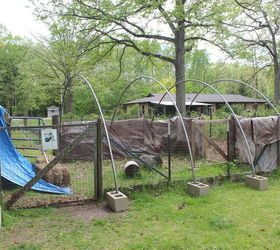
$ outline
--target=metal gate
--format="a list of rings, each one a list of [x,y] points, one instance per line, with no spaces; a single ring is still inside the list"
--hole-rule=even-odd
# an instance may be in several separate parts
[[[27,208],[66,204],[79,204],[102,198],[103,193],[102,180],[102,160],[100,148],[101,148],[98,144],[100,140],[95,140],[88,146],[96,149],[91,161],[85,161],[63,162],[63,161],[82,140],[85,137],[97,137],[102,138],[101,130],[97,128],[99,126],[95,121],[90,123],[84,124],[84,131],[75,137],[76,138],[63,148],[56,156],[52,156],[52,152],[47,151],[48,156],[50,159],[49,163],[43,164],[36,174],[25,186],[20,188],[20,191],[16,186],[11,189],[5,190],[4,195],[4,201],[7,208]],[[71,194],[63,195],[31,191],[32,186],[41,179],[48,178],[48,176],[53,176],[59,178],[69,178],[68,182],[63,184],[71,188]],[[23,139],[18,137],[16,131],[24,130],[25,131],[38,131],[47,128],[54,128],[60,131],[62,127],[66,125],[58,126],[27,126],[23,128],[22,126],[0,128],[1,129],[9,129],[14,139]],[[33,140],[39,140],[39,138],[30,138]],[[47,183],[52,181],[47,179]],[[13,140],[17,142],[22,140]],[[52,184],[58,185],[56,182]],[[68,126],[76,126],[74,125],[67,125]]]
[[[21,125],[23,128],[19,130],[14,130],[10,129],[9,132],[10,137],[14,144],[16,149],[21,152],[24,157],[31,159],[37,159],[39,154],[41,153],[44,157],[46,162],[48,162],[46,154],[42,148],[41,135],[41,126],[46,126],[46,123],[44,119],[40,117],[13,117],[13,118],[10,125],[12,128],[14,123],[16,123],[16,127],[17,126]],[[37,121],[37,123],[38,127],[34,128],[27,128],[29,120],[30,121]],[[17,123],[21,122],[21,124]]]

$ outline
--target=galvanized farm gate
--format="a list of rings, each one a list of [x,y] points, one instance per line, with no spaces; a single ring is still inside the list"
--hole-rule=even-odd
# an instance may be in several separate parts
[[[31,159],[37,159],[38,155],[36,154],[29,153],[31,152],[37,152],[35,151],[42,153],[42,154],[47,162],[46,152],[42,149],[41,136],[41,126],[46,126],[45,120],[43,118],[39,117],[12,117],[10,124],[7,124],[8,128],[8,133],[15,146],[16,149],[22,153],[24,157]],[[13,125],[14,127],[14,122],[20,122],[22,121],[23,123],[23,127],[25,127],[20,130],[21,133],[16,135],[11,132],[15,131],[10,129]],[[28,124],[31,121],[36,121],[38,125],[38,128],[27,128]],[[27,144],[29,145],[24,145]]]

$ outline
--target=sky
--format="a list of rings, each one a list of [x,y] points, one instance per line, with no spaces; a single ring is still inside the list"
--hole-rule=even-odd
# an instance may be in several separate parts
[[[3,24],[8,30],[10,32],[14,35],[16,35],[34,40],[35,40],[32,34],[35,36],[40,35],[47,35],[48,33],[47,29],[44,24],[36,20],[36,19],[32,14],[32,8],[27,8],[27,6],[31,6],[28,0],[0,0],[0,24]]]
[[[0,24],[3,24],[13,35],[17,35],[23,37],[36,41],[35,37],[41,36],[45,36],[49,34],[48,30],[45,25],[34,17],[32,13],[32,6],[28,0],[0,0]],[[208,45],[204,44],[200,44],[199,48],[204,49],[206,48],[209,54],[210,58],[212,62],[225,59],[225,55],[218,50],[218,49]]]

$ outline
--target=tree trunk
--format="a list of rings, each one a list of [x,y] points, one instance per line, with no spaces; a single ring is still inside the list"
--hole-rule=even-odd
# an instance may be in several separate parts
[[[275,65],[275,73],[274,88],[274,98],[275,104],[279,105],[277,104],[279,104],[280,96],[280,71],[279,66],[277,69]]]
[[[279,103],[280,95],[279,91],[280,89],[279,83],[280,85],[280,66],[278,60],[278,55],[276,37],[274,32],[273,32],[271,27],[270,24],[268,26],[270,33],[272,37],[272,47],[273,55],[274,73],[274,100],[276,105],[280,104]]]
[[[68,79],[66,83],[68,87],[67,88],[66,102],[65,113],[72,113],[73,111],[73,100],[72,85],[72,79]]]
[[[176,103],[181,114],[185,115],[186,111],[185,100],[185,83],[183,82],[185,79],[185,40],[184,42],[185,36],[185,30],[184,23],[179,21],[178,26],[178,30],[176,31],[175,40],[175,52],[176,54],[175,63],[176,83],[181,82],[176,88]]]

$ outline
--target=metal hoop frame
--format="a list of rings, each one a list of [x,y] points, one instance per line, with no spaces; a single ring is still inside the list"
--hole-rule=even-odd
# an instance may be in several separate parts
[[[255,175],[255,168],[252,154],[250,149],[249,144],[243,129],[240,122],[237,117],[235,113],[229,104],[221,93],[215,88],[209,84],[202,81],[192,79],[188,79],[188,80],[181,81],[175,84],[171,87],[170,86],[169,91],[173,88],[179,84],[186,82],[194,82],[202,84],[207,88],[207,87],[211,89],[219,95],[227,106],[232,114],[234,118],[237,123],[240,130],[243,138],[245,142],[247,150],[249,155],[249,159],[253,175],[254,177]],[[166,93],[165,93],[161,99],[159,103],[160,104],[164,97],[165,97]],[[195,99],[196,98],[194,98],[190,105],[190,107]],[[195,96],[197,97],[200,93]]]
[[[122,98],[128,88],[134,83],[139,80],[144,79],[148,79],[153,81],[160,85],[164,90],[166,93],[170,98],[175,108],[178,115],[183,128],[183,131],[187,142],[187,146],[189,151],[191,164],[192,172],[192,179],[195,183],[195,167],[193,159],[192,150],[190,144],[189,137],[181,114],[175,102],[167,88],[159,81],[154,78],[147,76],[140,76],[136,78],[128,84],[122,93],[116,106],[111,120],[111,125],[113,124],[116,113],[119,106]]]
[[[107,127],[101,107],[95,92],[92,87],[88,80],[83,76],[79,74],[76,74],[72,76],[70,80],[71,80],[76,77],[78,77],[82,79],[86,84],[89,88],[96,103],[99,111],[102,122],[104,126],[104,130],[106,137],[106,138],[108,145],[110,158],[112,169],[115,187],[116,193],[120,192],[119,191],[119,188],[117,178],[115,164],[113,155],[112,150],[110,139]],[[64,104],[65,95],[68,87],[69,87],[69,85],[68,83],[65,87],[62,100],[61,109],[63,108]]]

